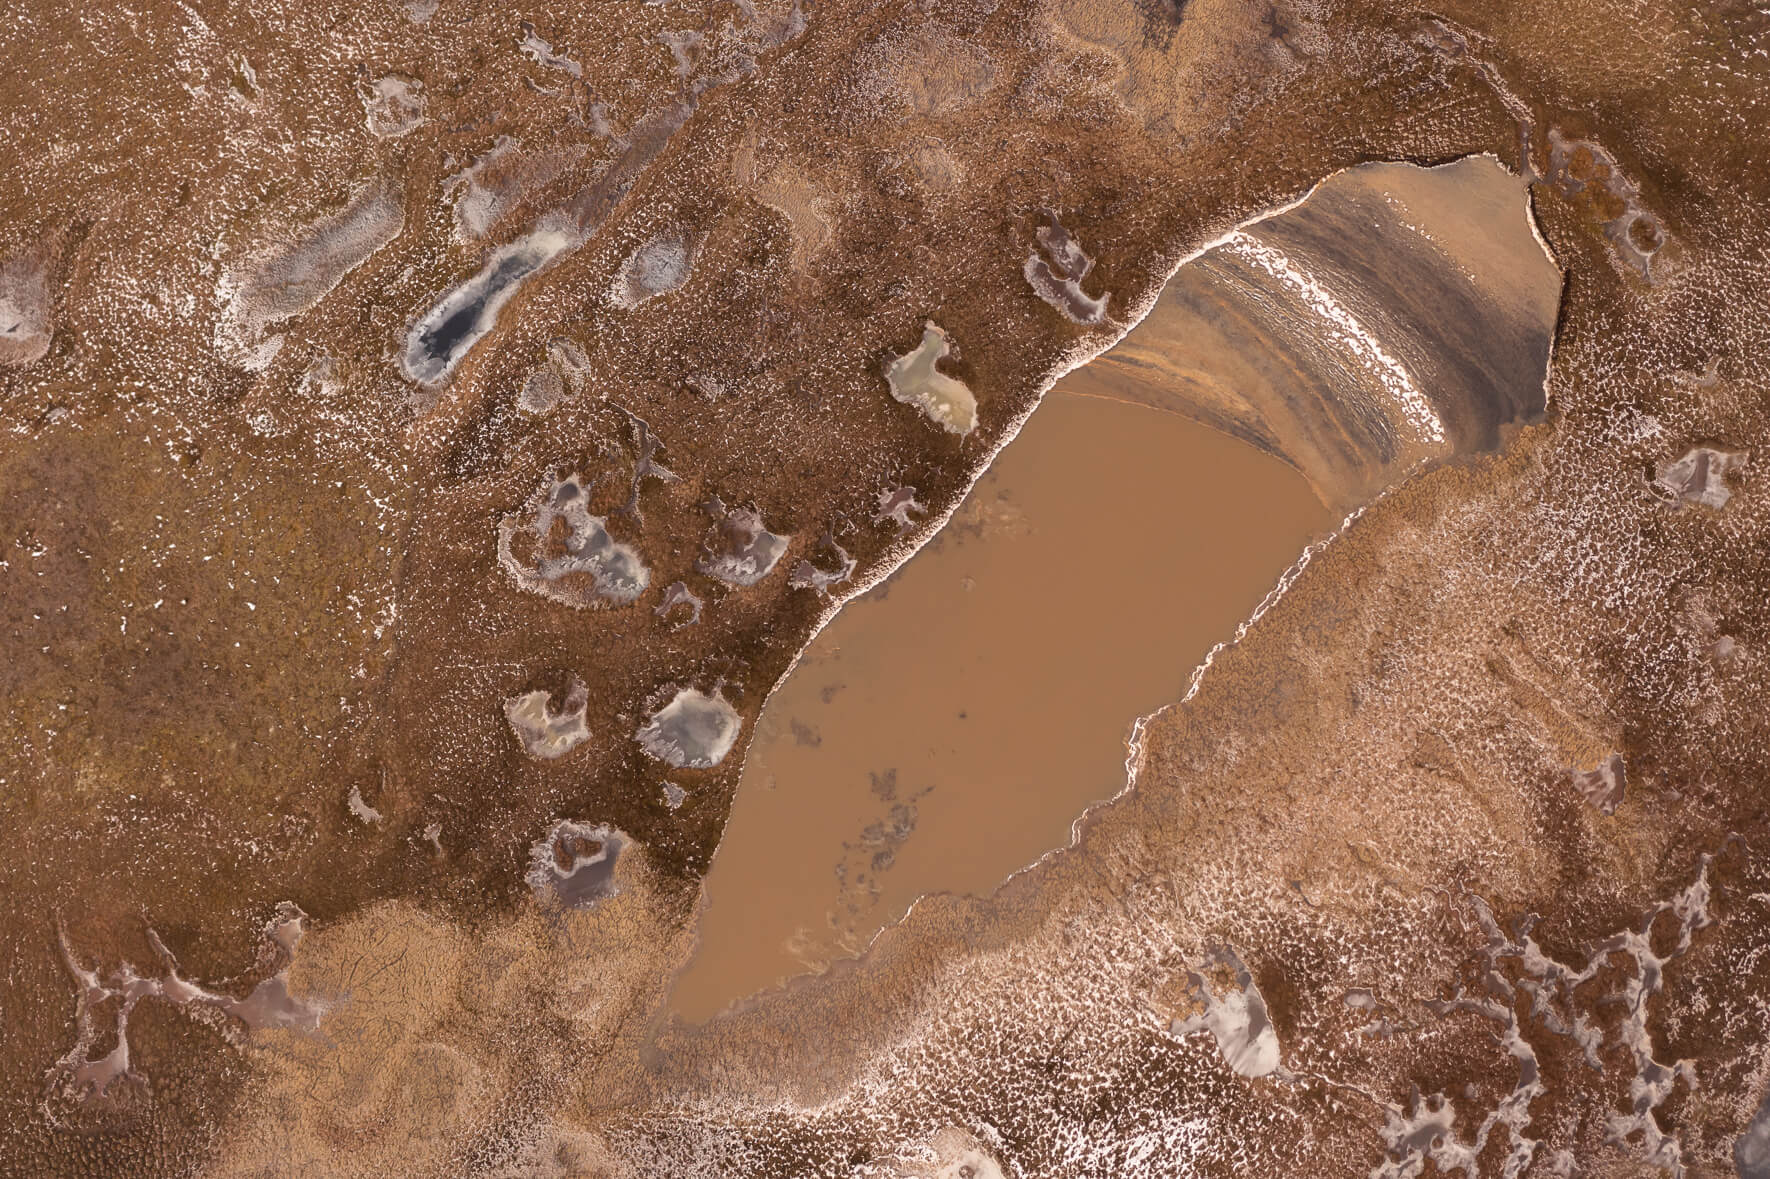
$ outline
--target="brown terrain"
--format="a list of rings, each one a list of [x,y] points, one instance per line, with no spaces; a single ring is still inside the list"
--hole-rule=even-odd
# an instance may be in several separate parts
[[[47,0],[8,7],[0,33],[0,611],[1,1175],[978,1176],[1770,1174],[1770,876],[1766,442],[1770,442],[1770,17],[1753,5],[1263,3],[1238,0],[757,0],[496,4],[473,0]],[[1073,844],[987,893],[998,867],[947,879],[858,957],[692,1022],[668,998],[721,898],[703,894],[767,699],[834,611],[938,536],[962,546],[955,510],[1055,380],[1125,338],[1068,387],[1194,418],[1345,522],[1328,542],[1249,570],[1221,622],[1149,620],[1149,632],[1227,642],[1200,677],[1162,666],[1166,702],[1127,691],[1130,783],[1054,766],[1038,790],[1088,813]],[[1045,625],[1081,626],[1124,594],[1109,576]],[[1001,840],[1009,864],[1063,842],[1056,803],[1040,829]],[[1313,536],[1305,502],[1258,543]],[[1516,234],[1523,199],[1555,269]]]

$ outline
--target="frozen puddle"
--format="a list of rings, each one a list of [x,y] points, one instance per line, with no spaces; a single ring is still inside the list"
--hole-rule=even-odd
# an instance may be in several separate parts
[[[710,695],[690,687],[678,691],[668,703],[654,711],[635,737],[647,754],[679,769],[706,769],[719,765],[734,746],[741,727],[741,719],[735,709],[717,691]]]
[[[137,1005],[145,999],[159,999],[190,1010],[210,1010],[239,1020],[250,1032],[281,1028],[310,1031],[318,1026],[324,1008],[315,1002],[296,998],[289,990],[288,977],[304,929],[305,915],[295,905],[284,903],[265,930],[265,953],[273,970],[242,999],[209,990],[180,976],[175,958],[152,929],[147,938],[161,961],[162,972],[155,976],[142,975],[128,962],[102,979],[97,969],[85,966],[64,935],[61,940],[64,962],[78,984],[75,1045],[50,1069],[50,1091],[65,1099],[83,1101],[102,1096],[118,1080],[146,1081],[132,1066],[128,1034],[129,1020]],[[105,1010],[114,1006],[115,1046],[98,1057],[91,1054],[102,1033]]]
[[[583,682],[574,677],[564,700],[558,709],[553,708],[551,694],[545,690],[535,690],[504,700],[505,716],[527,754],[538,759],[549,760],[563,757],[590,738],[587,723],[588,692]]]
[[[940,371],[936,365],[952,351],[949,339],[944,330],[931,321],[925,324],[921,340],[916,348],[893,359],[887,367],[885,373],[891,396],[898,401],[918,407],[932,422],[953,433],[966,436],[975,426],[977,411],[975,396],[963,382]]]
[[[570,74],[574,78],[582,78],[582,67],[578,62],[565,55],[555,52],[553,44],[541,37],[533,23],[525,21],[520,25],[523,35],[518,44],[522,52],[538,65]]]
[[[1094,262],[1053,213],[1048,215],[1049,224],[1039,228],[1036,233],[1038,248],[1028,255],[1022,272],[1037,295],[1075,324],[1089,326],[1102,323],[1107,318],[1107,298],[1088,295],[1081,285],[1092,270]]]
[[[589,490],[581,477],[575,474],[545,484],[523,510],[503,517],[498,530],[498,561],[520,588],[568,606],[584,608],[605,604],[625,604],[637,598],[649,584],[649,572],[635,547],[616,541],[608,531],[606,519],[589,513]]]
[[[427,387],[441,384],[474,344],[495,328],[499,313],[529,278],[581,244],[584,235],[563,220],[547,221],[528,235],[495,251],[474,276],[445,293],[435,306],[415,323],[408,335],[401,366],[407,377]]]
[[[728,511],[716,498],[710,506],[715,523],[695,564],[697,572],[736,587],[748,587],[756,584],[771,573],[788,547],[790,537],[768,531],[759,513],[752,509],[739,508]]]
[[[1280,1046],[1261,994],[1244,962],[1231,950],[1221,950],[1198,971],[1188,971],[1188,981],[1200,1010],[1186,1017],[1172,1020],[1169,1031],[1180,1036],[1209,1030],[1228,1065],[1241,1076],[1258,1077],[1273,1073],[1280,1067]],[[1225,972],[1232,980],[1227,985],[1208,976]]]
[[[1665,463],[1658,469],[1655,487],[1679,503],[1694,503],[1718,510],[1725,508],[1733,494],[1727,483],[1727,475],[1745,466],[1745,455],[1698,446],[1674,462]]]
[[[616,894],[615,870],[620,854],[630,841],[625,834],[608,825],[589,825],[562,819],[540,840],[531,847],[530,867],[525,879],[538,900],[549,900],[568,907],[583,907]]]

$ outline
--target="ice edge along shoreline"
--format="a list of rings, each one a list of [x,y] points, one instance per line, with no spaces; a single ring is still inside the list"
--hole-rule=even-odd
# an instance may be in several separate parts
[[[1097,338],[1084,338],[1071,345],[1050,369],[1026,409],[1012,420],[950,506],[937,517],[929,517],[918,529],[887,548],[872,570],[824,609],[786,669],[770,688],[756,714],[759,721],[776,692],[788,681],[817,638],[846,605],[888,579],[942,531],[1006,447],[1013,442],[1059,380],[1113,348],[1141,324],[1182,269],[1249,228],[1297,208],[1338,175],[1376,164],[1414,164],[1408,160],[1369,160],[1333,170],[1310,185],[1301,195],[1245,218],[1180,256],[1124,321],[1108,321],[1121,330],[1096,347]],[[1184,696],[1133,718],[1126,741],[1125,782],[1115,793],[1087,805],[1071,822],[1068,840],[1009,872],[978,898],[993,897],[1014,880],[1078,846],[1085,827],[1097,811],[1116,804],[1135,789],[1144,759],[1146,726],[1169,709],[1185,706],[1200,691],[1205,675],[1220,654],[1240,643],[1254,625],[1282,599],[1313,559],[1344,535],[1357,520],[1432,462],[1422,459],[1369,501],[1348,513],[1334,531],[1307,546],[1227,640],[1217,641],[1193,670]],[[669,1013],[669,995],[700,949],[700,929],[710,901],[703,876],[692,920],[694,935],[686,954],[668,976],[660,1016],[687,1027],[703,1027],[804,981],[825,973],[811,968],[736,999],[703,1021],[691,1023]],[[925,900],[953,894],[947,889],[918,894],[900,915],[881,926],[852,960],[865,960],[883,936],[906,923]],[[1547,258],[1561,269],[1538,224],[1527,190],[1524,212],[1533,236]],[[1427,168],[1448,167],[1467,159],[1491,158],[1509,173],[1518,174],[1493,152],[1472,152]],[[1553,335],[1544,374],[1545,413],[1554,358]],[[736,767],[740,786],[754,741],[754,731]],[[709,861],[708,876],[726,839],[724,829]]]

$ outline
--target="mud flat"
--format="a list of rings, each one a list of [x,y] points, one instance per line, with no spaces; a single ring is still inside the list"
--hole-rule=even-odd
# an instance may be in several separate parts
[[[709,873],[701,949],[676,986],[677,1011],[697,1020],[777,980],[858,950],[923,892],[981,891],[1068,839],[1070,823],[1089,803],[1112,795],[1124,782],[1125,737],[1134,718],[1176,697],[1207,650],[1251,611],[1310,539],[1334,523],[1302,478],[1276,459],[1180,416],[1108,399],[1109,381],[1093,381],[1086,397],[1060,384],[937,539],[891,580],[845,607],[770,702],[749,757],[726,838]]]

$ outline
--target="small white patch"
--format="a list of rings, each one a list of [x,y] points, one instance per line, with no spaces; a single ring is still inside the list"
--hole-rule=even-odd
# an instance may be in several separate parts
[[[587,688],[581,681],[574,678],[562,707],[556,710],[552,707],[550,694],[544,690],[535,690],[506,699],[503,703],[504,714],[526,753],[536,759],[551,760],[561,758],[583,744],[590,736],[586,721],[588,698]]]
[[[42,358],[48,351],[53,334],[52,307],[43,259],[33,251],[26,251],[0,265],[0,365],[23,368]]]
[[[375,808],[366,803],[361,793],[360,787],[353,785],[347,798],[347,805],[350,811],[356,818],[365,823],[377,823],[382,821],[384,816]]]
[[[567,56],[555,52],[551,44],[539,36],[534,25],[526,21],[521,24],[523,36],[517,43],[521,51],[537,64],[545,68],[558,70],[569,74],[575,78],[582,78],[582,66]]]
[[[695,30],[664,31],[658,35],[658,39],[672,54],[674,70],[679,79],[685,79],[690,75],[702,50],[705,37],[703,33]]]
[[[687,619],[677,624],[678,628],[700,622],[705,603],[687,587],[686,582],[679,580],[667,587],[661,602],[654,610],[655,615],[667,618],[673,610],[680,606],[689,609],[690,613]]]
[[[549,345],[545,362],[531,373],[517,399],[517,409],[534,416],[542,416],[550,412],[569,395],[581,394],[587,383],[589,363],[581,348],[570,340],[558,339]]]
[[[426,107],[423,83],[418,79],[392,74],[374,80],[361,89],[360,95],[365,111],[365,123],[373,135],[384,139],[398,138],[410,133],[424,122]]]
[[[927,1142],[916,1147],[914,1154],[899,1166],[898,1174],[906,1179],[1007,1179],[1000,1164],[986,1151],[982,1142],[974,1135],[959,1127],[949,1126],[935,1133]]]
[[[512,136],[500,135],[490,150],[444,181],[444,194],[455,193],[454,215],[457,239],[465,242],[482,237],[516,198],[504,175],[508,168],[505,162],[520,150],[520,142]]]
[[[927,512],[926,506],[919,503],[915,498],[916,489],[912,486],[896,486],[880,491],[877,498],[878,510],[873,517],[874,523],[881,523],[888,520],[895,521],[901,531],[914,525],[913,513]]]
[[[656,237],[636,249],[623,264],[610,287],[609,298],[617,307],[630,310],[650,300],[677,290],[688,281],[693,266],[693,248],[682,236]]]
[[[1038,249],[1029,254],[1023,267],[1023,274],[1038,296],[1073,322],[1082,325],[1097,325],[1106,319],[1107,298],[1087,295],[1081,284],[1093,269],[1094,261],[1054,215],[1050,214],[1050,224],[1037,229]]]
[[[934,422],[952,433],[965,436],[976,426],[977,410],[975,397],[963,382],[939,372],[935,365],[951,351],[948,336],[938,325],[930,321],[925,324],[920,344],[910,352],[894,357],[885,372],[892,397],[900,402],[917,406]]]
[[[669,703],[655,711],[635,736],[647,754],[679,769],[706,769],[719,765],[734,746],[743,722],[734,707],[718,693],[708,694],[692,688],[685,688],[678,691]]]
[[[810,559],[802,559],[796,564],[789,580],[789,588],[811,588],[828,597],[830,587],[849,581],[858,567],[858,561],[831,537],[826,537],[822,546],[830,550],[835,560],[835,568],[826,570],[818,567]]]

